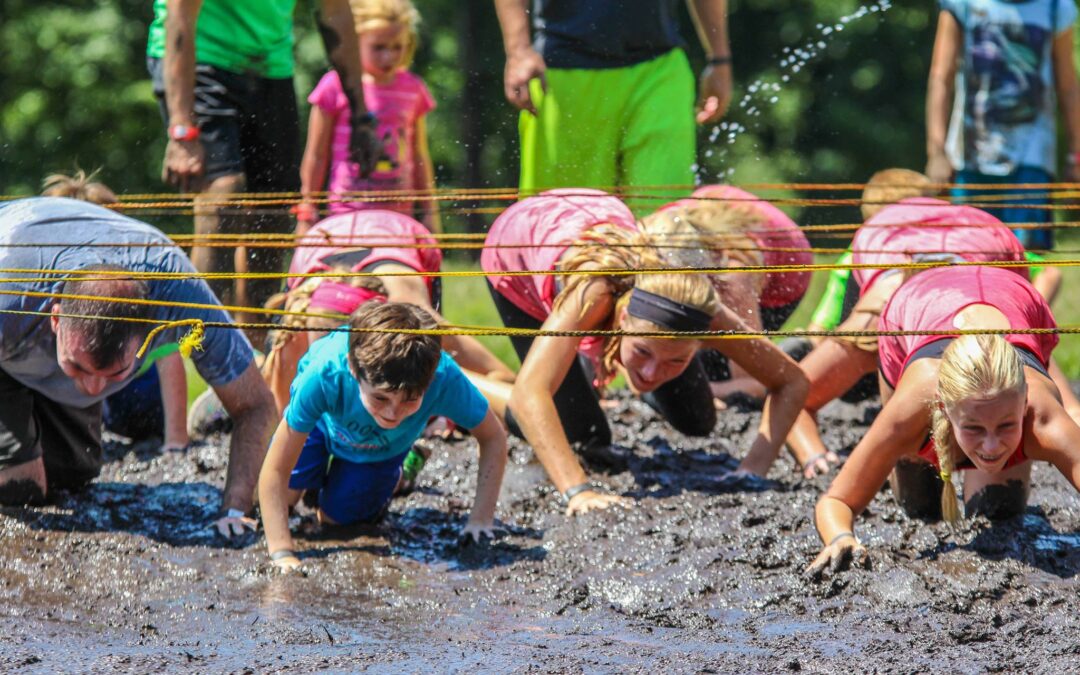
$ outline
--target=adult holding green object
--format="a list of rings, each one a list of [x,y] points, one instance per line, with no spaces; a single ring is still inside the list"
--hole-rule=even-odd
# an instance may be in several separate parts
[[[701,76],[695,116],[693,77],[676,23],[677,0],[533,0],[531,15],[534,39],[530,40],[528,0],[495,0],[507,56],[504,78],[506,98],[520,110],[521,156],[520,188],[528,193],[564,186],[609,188],[618,186],[691,185],[695,158],[695,125],[718,121],[725,114],[731,95],[731,60],[726,21],[726,0],[686,0],[708,59]]]

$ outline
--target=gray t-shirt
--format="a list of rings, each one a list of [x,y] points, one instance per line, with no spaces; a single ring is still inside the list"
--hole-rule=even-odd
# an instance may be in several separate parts
[[[554,68],[597,69],[627,67],[658,57],[682,45],[676,14],[676,0],[533,0],[532,20],[535,33],[534,46],[544,59],[547,66]]]
[[[49,312],[54,302],[51,298],[21,296],[27,291],[60,293],[63,283],[58,274],[46,270],[77,270],[91,265],[112,264],[138,272],[196,272],[186,255],[156,228],[99,206],[76,200],[53,198],[31,198],[0,204],[0,270],[0,311],[0,367],[19,382],[61,404],[84,408],[123,388],[128,382],[110,383],[102,393],[92,397],[79,392],[73,381],[62,373],[57,361],[55,336],[45,316],[12,314],[11,311]],[[240,330],[208,327],[204,340],[204,350],[192,353],[198,372],[213,387],[231,382],[245,370],[253,359],[252,347]],[[149,280],[151,300],[220,304],[202,279]],[[165,321],[195,318],[218,323],[231,320],[223,309],[192,309],[168,307],[147,307],[147,317]],[[181,338],[188,326],[160,331],[150,348]],[[35,281],[9,282],[5,279],[31,279]],[[166,244],[151,246],[127,246],[131,244]]]
[[[1051,175],[1056,174],[1056,101],[1051,50],[1053,39],[1076,21],[1077,10],[1073,0],[942,0],[941,7],[955,17],[963,31],[961,62],[956,79],[955,100],[946,143],[947,152],[954,167],[996,176],[1008,175],[1022,166],[1042,168]]]

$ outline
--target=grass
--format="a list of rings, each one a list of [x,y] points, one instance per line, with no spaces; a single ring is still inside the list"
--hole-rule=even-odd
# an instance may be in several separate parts
[[[485,278],[478,277],[452,277],[444,279],[442,305],[444,316],[454,324],[481,326],[501,326],[500,318],[491,299]],[[1080,296],[1071,292],[1074,287],[1080,287],[1080,267],[1062,267],[1062,285],[1053,307],[1059,326],[1080,325]],[[806,325],[825,287],[826,273],[820,272],[814,274],[809,288],[802,302],[784,328],[793,329]],[[1053,354],[1070,379],[1080,379],[1080,335],[1062,335],[1060,344]],[[481,336],[477,339],[485,344],[496,356],[516,370],[520,364],[508,338],[501,336]],[[1080,232],[1062,230],[1057,233],[1059,251],[1049,255],[1050,259],[1076,259],[1070,252],[1080,249]],[[188,360],[187,364],[189,400],[193,400],[207,387]],[[477,269],[474,265],[458,260],[448,260],[443,267],[448,270]],[[828,262],[832,258],[819,256],[817,262]]]

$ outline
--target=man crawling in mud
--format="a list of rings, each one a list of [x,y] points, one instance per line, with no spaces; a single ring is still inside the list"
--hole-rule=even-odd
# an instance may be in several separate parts
[[[13,201],[0,207],[0,268],[8,271],[0,274],[0,479],[0,504],[38,504],[57,489],[78,490],[96,478],[102,466],[102,401],[134,378],[141,361],[136,355],[153,326],[186,319],[228,323],[229,318],[203,280],[188,278],[138,280],[126,272],[197,274],[187,257],[158,229],[96,205],[68,199],[36,198]],[[226,537],[256,526],[250,512],[259,469],[275,419],[274,402],[254,363],[251,345],[239,330],[209,329],[202,350],[194,352],[195,367],[217,394],[235,423],[220,519],[214,525]],[[158,332],[149,348],[177,338],[182,326]],[[194,303],[198,308],[155,305],[146,302]]]

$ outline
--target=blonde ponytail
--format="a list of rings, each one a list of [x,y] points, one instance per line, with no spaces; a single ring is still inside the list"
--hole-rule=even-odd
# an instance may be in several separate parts
[[[960,519],[957,495],[952,479],[955,469],[954,454],[959,450],[947,411],[962,401],[973,398],[991,398],[1003,393],[1024,391],[1026,384],[1022,361],[1015,348],[999,335],[964,335],[954,340],[944,351],[939,369],[937,395],[931,409],[931,432],[940,467],[940,476],[944,484],[942,495],[942,517],[952,525]]]

